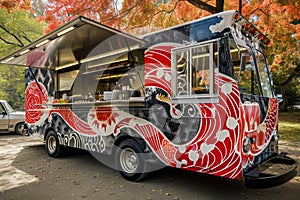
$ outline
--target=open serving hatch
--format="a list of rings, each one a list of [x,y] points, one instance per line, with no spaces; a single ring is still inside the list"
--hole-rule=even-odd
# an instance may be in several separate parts
[[[145,41],[138,38],[119,31],[81,16],[71,21],[34,42],[24,47],[12,54],[0,60],[0,63],[5,64],[38,68],[47,69],[53,69],[57,70],[84,63],[89,62],[112,55],[140,48],[146,45]],[[101,48],[95,48],[101,43]]]

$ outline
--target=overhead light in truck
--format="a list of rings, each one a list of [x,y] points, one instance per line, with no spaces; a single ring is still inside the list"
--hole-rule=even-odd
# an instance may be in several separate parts
[[[57,32],[57,36],[60,36],[65,34],[75,29],[75,27],[73,26],[71,27],[70,27],[58,33]]]
[[[58,66],[54,69],[57,70],[58,70],[73,66],[79,64],[79,62],[77,61],[75,62],[69,63],[64,65]]]
[[[30,51],[31,50],[27,49],[23,51],[19,54],[22,55]]]
[[[113,56],[117,56],[118,54],[127,53],[130,51],[128,50],[132,51],[137,49],[140,48],[140,45],[136,44],[138,45],[135,45],[128,47],[123,48],[112,51],[106,52],[108,53],[99,54],[95,56],[88,57],[81,60],[80,59],[80,63],[84,63],[93,61],[103,58]]]
[[[39,47],[49,42],[51,40],[47,39],[37,44],[36,47]]]
[[[10,61],[14,59],[14,57],[11,57],[7,59],[6,58],[5,63]]]

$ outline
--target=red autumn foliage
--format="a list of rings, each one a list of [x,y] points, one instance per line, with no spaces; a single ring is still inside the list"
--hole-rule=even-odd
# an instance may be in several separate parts
[[[18,9],[31,10],[31,7],[30,0],[1,0],[0,5],[0,7],[8,9],[8,11],[13,11],[14,9]]]

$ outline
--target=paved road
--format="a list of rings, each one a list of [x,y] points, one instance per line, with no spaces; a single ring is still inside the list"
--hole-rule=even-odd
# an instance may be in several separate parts
[[[129,182],[120,177],[118,172],[107,167],[99,162],[87,152],[79,152],[73,153],[66,157],[58,159],[51,158],[47,155],[43,144],[39,139],[11,134],[0,134],[0,200],[14,199],[31,200],[51,200],[70,199],[74,200],[117,199],[121,199],[125,200],[130,199],[185,199],[228,199],[232,200],[237,199],[271,199],[277,200],[288,199],[293,200],[299,199],[300,193],[300,181],[299,176],[293,180],[281,186],[269,189],[259,190],[245,189],[243,181],[236,181],[174,169],[166,168],[152,174],[142,182],[138,183]]]
[[[29,184],[38,181],[38,178],[14,167],[12,164],[15,159],[20,151],[26,146],[36,145],[41,144],[40,140],[22,136],[15,135],[10,133],[0,133],[0,188],[0,192],[16,187],[21,186],[25,184]]]

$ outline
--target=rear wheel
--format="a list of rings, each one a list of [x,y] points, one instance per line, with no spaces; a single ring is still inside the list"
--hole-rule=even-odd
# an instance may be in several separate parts
[[[59,140],[57,135],[54,131],[50,130],[46,137],[46,149],[49,156],[52,157],[56,158],[61,156],[63,151],[59,143]]]
[[[128,139],[121,142],[116,151],[115,156],[115,163],[117,168],[122,176],[126,179],[132,181],[140,181],[148,174],[145,172],[146,166],[143,149],[141,147],[135,140],[131,139]]]

